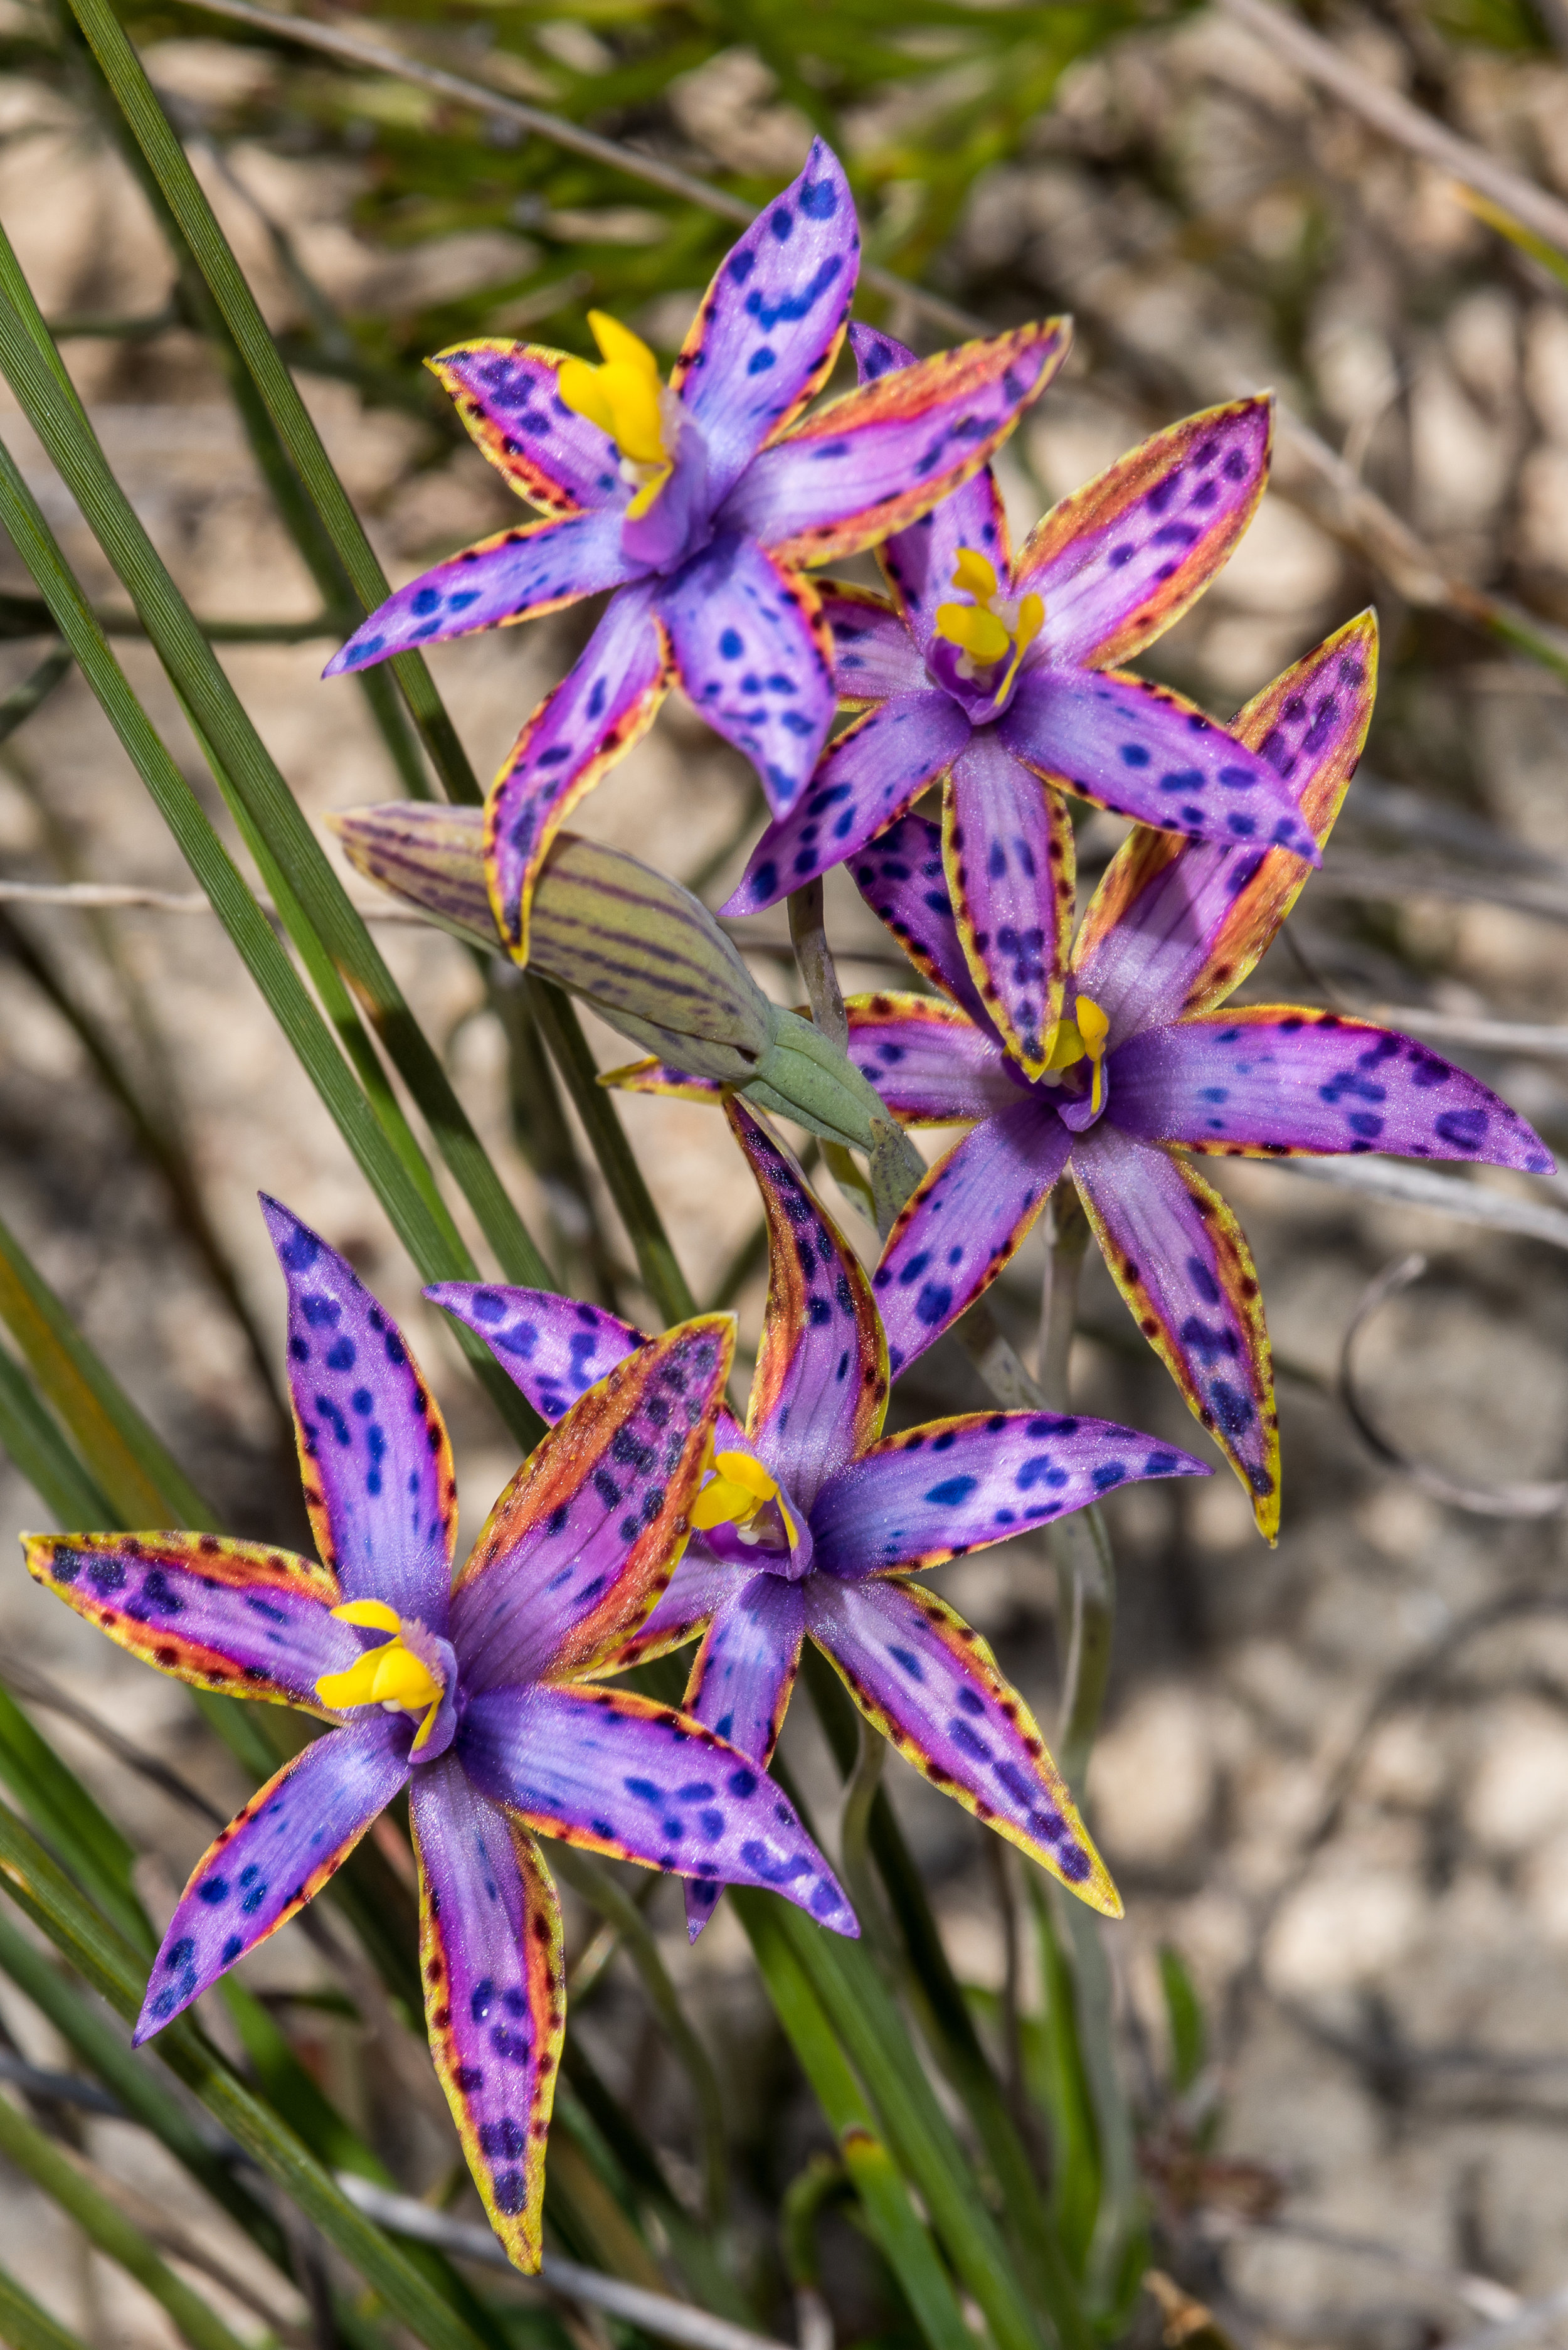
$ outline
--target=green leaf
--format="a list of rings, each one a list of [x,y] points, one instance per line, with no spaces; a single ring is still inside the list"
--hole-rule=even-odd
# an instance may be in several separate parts
[[[46,1394],[75,1438],[121,1523],[133,1527],[181,1525],[213,1530],[217,1520],[154,1431],[77,1330],[55,1294],[32,1265],[19,1242],[0,1222],[0,1314]]]
[[[0,2269],[0,2338],[14,2350],[88,2350],[81,2339],[49,2316],[4,2269]]]
[[[0,1347],[0,1443],[48,1510],[59,1531],[114,1530],[113,1510],[97,1482],[81,1462],[65,1434],[39,1399],[33,1384],[7,1349]]]
[[[1169,2034],[1172,2085],[1179,2095],[1189,2088],[1203,2068],[1206,2058],[1207,2032],[1203,2010],[1190,1975],[1179,1951],[1169,1943],[1159,1946],[1158,1967]]]
[[[1064,2251],[1076,2273],[1083,2273],[1097,2220],[1101,2190],[1101,2157],[1090,2089],[1083,2064],[1074,1981],[1070,1963],[1058,1938],[1046,1889],[1037,1871],[1029,1870],[1024,1881],[1036,1928],[1041,1971],[1042,2012],[1029,2047],[1029,2087],[1048,2117],[1052,2155],[1051,2207]]]
[[[478,2350],[479,2338],[389,2240],[348,2200],[330,2175],[284,2122],[231,2073],[188,2017],[180,2017],[159,2034],[158,2054],[233,2139],[293,2201],[428,2350]],[[139,2014],[144,1985],[135,1953],[112,1927],[96,1913],[21,1820],[0,1804],[0,1884],[75,1969],[128,2021]]]
[[[124,30],[105,0],[73,0],[73,11],[272,418],[287,455],[322,519],[327,535],[367,613],[388,597],[389,585],[264,319],[257,304]],[[476,802],[483,795],[421,655],[410,652],[389,663],[450,797]]]
[[[192,2350],[243,2350],[243,2345],[210,2305],[169,2268],[146,2236],[8,2100],[0,2096],[0,2152],[75,2220],[94,2246],[138,2282],[164,2308]],[[0,2332],[5,2327],[0,2304]]]
[[[0,1686],[0,1777],[88,1894],[134,1945],[150,1955],[157,1941],[131,1880],[137,1852],[67,1765],[56,1754],[9,1692]]]

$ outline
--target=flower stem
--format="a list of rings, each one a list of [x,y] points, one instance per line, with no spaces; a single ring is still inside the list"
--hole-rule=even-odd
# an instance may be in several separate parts
[[[825,926],[823,882],[820,876],[789,895],[788,903],[790,935],[801,977],[805,987],[815,1025],[842,1051],[848,1052],[848,1025],[845,1004]]]

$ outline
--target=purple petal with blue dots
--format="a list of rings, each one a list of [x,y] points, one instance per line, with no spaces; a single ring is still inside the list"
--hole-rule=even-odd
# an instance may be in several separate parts
[[[731,918],[762,911],[789,892],[848,858],[907,809],[919,794],[946,771],[971,739],[971,724],[957,703],[940,691],[929,690],[888,699],[857,717],[827,749],[804,794],[786,816],[769,825],[753,851],[742,881],[721,911]]]
[[[818,138],[798,178],[763,211],[719,265],[672,372],[671,380],[707,442],[711,494],[716,502],[726,494],[753,456],[793,419],[832,369],[853,295],[858,265],[859,236],[853,198],[838,159]]]
[[[409,1805],[421,1885],[421,1965],[427,2024],[433,2059],[486,2213],[517,2266],[525,2270],[538,2266],[545,2147],[565,2023],[565,1975],[559,1900],[534,1838],[471,1787],[461,1767],[448,1758],[415,1773]]]
[[[804,1585],[764,1572],[738,1582],[732,1595],[712,1617],[693,1666],[683,1702],[683,1710],[765,1768],[771,1759],[796,1677],[805,1628]],[[694,1941],[712,1912],[721,1887],[711,1880],[689,1878],[685,1887],[689,1938]]]
[[[861,894],[922,972],[991,1035],[990,1021],[963,951],[946,877],[940,827],[922,816],[908,816],[893,825],[850,860],[851,874]]]
[[[402,652],[491,627],[538,617],[638,577],[642,567],[628,561],[622,550],[622,517],[618,509],[609,509],[516,525],[446,559],[391,595],[352,635],[323,671],[327,678],[364,669]]]
[[[670,681],[666,641],[653,616],[654,588],[639,582],[613,596],[581,655],[525,723],[491,790],[485,807],[485,862],[492,911],[502,938],[520,959],[526,960],[529,903],[551,844],[572,807],[640,737],[654,718]]]
[[[922,1773],[1107,1915],[1120,1915],[1120,1903],[1023,1700],[1001,1673],[986,1642],[929,1589],[895,1577],[852,1584],[818,1575],[806,1588],[807,1631],[832,1659],[862,1710]]]
[[[483,1337],[509,1376],[545,1421],[553,1427],[577,1399],[621,1361],[647,1343],[643,1333],[607,1310],[549,1292],[471,1283],[448,1283],[429,1286],[422,1295]]]
[[[957,1123],[984,1118],[1018,1103],[1021,1083],[1000,1043],[952,1004],[932,996],[880,993],[846,1000],[850,1057],[900,1122],[915,1125]]]
[[[859,1928],[836,1880],[780,1789],[741,1751],[675,1711],[629,1692],[596,1688],[541,1686],[493,1690],[471,1702],[455,1749],[475,1786],[493,1800],[509,1805],[535,1831],[706,1882],[751,1884],[778,1891],[832,1930],[854,1936]]]
[[[1025,664],[1012,702],[994,730],[1012,751],[1044,777],[1106,808],[1161,829],[1223,842],[1289,847],[1315,866],[1322,852],[1299,810],[1296,796],[1271,764],[1171,689],[1129,675],[1053,665],[1039,658]]]
[[[1122,1130],[1148,1139],[1178,1141],[1202,1150],[1318,1154],[1381,1151],[1422,1159],[1475,1160],[1540,1173],[1552,1172],[1555,1162],[1528,1123],[1480,1081],[1413,1039],[1328,1011],[1250,1005],[1189,1019],[1134,1035],[1111,1056],[1113,1117]]]
[[[927,1568],[1084,1507],[1122,1484],[1176,1476],[1209,1475],[1210,1471],[1186,1454],[1119,1424],[1092,1418],[1040,1412],[993,1412],[956,1417],[895,1435],[834,1473],[820,1492],[811,1516],[817,1570],[850,1581],[891,1571]]]
[[[707,1547],[706,1537],[695,1534],[656,1607],[622,1644],[603,1659],[601,1670],[619,1670],[636,1662],[681,1646],[704,1627],[715,1610],[727,1603],[753,1570],[753,1561],[739,1566],[732,1559],[716,1557]],[[722,1428],[716,1432],[719,1448],[731,1449],[731,1431]],[[734,1449],[750,1450],[738,1429]]]
[[[443,1419],[399,1329],[344,1260],[280,1202],[262,1195],[264,1215],[285,1274],[288,1295],[287,1361],[306,1505],[321,1557],[337,1573],[344,1599],[377,1598],[442,1636],[446,1631],[450,1573],[456,1535],[458,1496]]]
[[[925,664],[895,606],[871,590],[826,579],[818,583],[823,612],[832,634],[835,650],[835,677],[839,701],[855,707],[896,694],[922,692],[931,684]]]
[[[829,635],[818,617],[815,590],[751,539],[727,534],[685,564],[660,590],[656,606],[683,691],[703,721],[752,761],[775,816],[791,808],[813,772],[836,712]]]
[[[519,494],[553,513],[626,506],[632,488],[620,478],[618,450],[601,428],[566,408],[558,392],[559,352],[502,339],[483,338],[449,348],[427,363],[453,400],[462,420],[482,451]]]
[[[409,1751],[415,1726],[410,1717],[379,1715],[319,1737],[262,1787],[216,1838],[192,1875],[155,1959],[133,2040],[139,2045],[180,2013],[234,1962],[293,1916],[331,1876],[410,1775]]]
[[[977,729],[954,765],[943,800],[944,863],[961,940],[992,1024],[1025,1073],[1036,1077],[1044,1068],[1062,1009],[1074,916],[1075,861],[1073,827],[1065,802],[1007,750],[995,726]]]
[[[931,1169],[894,1224],[872,1282],[886,1332],[890,1367],[896,1373],[918,1357],[1000,1274],[1034,1222],[1068,1159],[1075,1139],[1046,1100],[1035,1093],[974,1128]]]
[[[551,1430],[501,1495],[462,1571],[452,1599],[452,1637],[468,1691],[578,1669],[604,1647],[633,1631],[663,1593],[683,1545],[688,1513],[704,1475],[704,1458],[733,1348],[733,1319],[713,1315],[686,1323],[624,1358]]]

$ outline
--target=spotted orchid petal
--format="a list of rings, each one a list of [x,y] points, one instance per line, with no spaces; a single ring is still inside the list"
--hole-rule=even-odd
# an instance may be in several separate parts
[[[407,1781],[413,1724],[410,1717],[378,1715],[325,1734],[292,1759],[258,1791],[218,1835],[192,1873],[152,1965],[132,2044],[139,2045],[192,2003],[239,1959],[292,1918],[335,1873],[374,1819]]]
[[[780,1892],[831,1929],[854,1936],[858,1930],[847,1900],[781,1790],[733,1746],[680,1713],[632,1693],[597,1687],[537,1686],[527,1690],[496,1689],[473,1698],[455,1750],[479,1791],[515,1811],[530,1827],[572,1844],[685,1876],[759,1886]]]
[[[771,1760],[796,1678],[805,1629],[803,1586],[769,1573],[759,1573],[746,1579],[737,1577],[737,1587],[711,1619],[693,1665],[682,1708],[764,1768]],[[694,1943],[711,1914],[723,1886],[710,1878],[688,1878],[685,1888],[689,1939]]]
[[[656,613],[654,587],[640,583],[612,598],[583,653],[525,723],[488,796],[485,812],[485,862],[492,912],[503,940],[519,961],[528,960],[531,901],[551,847],[571,809],[650,727],[675,673],[670,645]]]
[[[1259,1529],[1271,1543],[1277,1535],[1280,1506],[1279,1442],[1271,1355],[1256,1272],[1244,1234],[1223,1198],[1189,1163],[1158,1145],[1138,1140],[1103,1119],[1074,1145],[1074,1177],[1111,1274],[1146,1337],[1169,1370],[1189,1408],[1231,1461],[1251,1497]]]
[[[711,1106],[724,1099],[728,1088],[721,1080],[695,1077],[670,1064],[649,1057],[600,1073],[600,1085],[624,1091],[687,1100]]]
[[[891,695],[921,692],[930,684],[927,670],[896,607],[877,592],[835,580],[818,582],[824,617],[831,630],[835,650],[835,680],[840,703],[855,710]]]
[[[500,1497],[453,1588],[452,1638],[464,1658],[464,1684],[471,1692],[580,1669],[645,1617],[668,1583],[686,1541],[690,1509],[705,1472],[707,1450],[732,1354],[734,1324],[727,1315],[708,1315],[680,1326],[616,1365],[545,1439]]]
[[[1066,355],[1071,329],[1059,318],[962,345],[869,382],[829,403],[753,461],[719,513],[719,526],[753,536],[787,563],[820,563],[857,553],[917,520],[979,472],[1011,432],[1023,409],[1043,391]]]
[[[867,1276],[848,1244],[811,1193],[796,1162],[743,1105],[731,1098],[724,1110],[762,1193],[769,1240],[769,1284],[763,1328],[750,1399],[747,1429],[752,1446],[807,1513],[823,1478],[836,1462],[863,1449],[879,1434],[888,1400],[888,1363],[881,1326]]]
[[[426,363],[452,399],[462,421],[483,454],[522,497],[555,515],[610,507],[623,509],[633,494],[621,477],[619,452],[605,431],[566,407],[558,393],[558,369],[564,354],[554,349],[495,338],[479,338],[445,349]]]
[[[1028,1076],[1037,1077],[1046,1067],[1063,1005],[1075,905],[1075,854],[1071,817],[1064,801],[1007,750],[994,727],[977,731],[956,760],[943,796],[943,864],[961,944],[991,1024]]]
[[[1125,1482],[1212,1473],[1189,1456],[1116,1423],[1079,1416],[1016,1411],[960,1415],[894,1435],[836,1471],[824,1485],[811,1517],[816,1569],[849,1582],[898,1570],[926,1569],[1085,1506]]]
[[[618,510],[608,508],[517,525],[476,544],[428,570],[389,597],[352,635],[325,668],[325,677],[358,671],[398,654],[481,629],[544,616],[596,592],[617,587],[639,576],[641,567],[628,560],[621,546],[622,519]]]
[[[132,1654],[194,1687],[321,1711],[314,1687],[320,1675],[352,1666],[362,1645],[351,1629],[330,1614],[342,1596],[336,1575],[311,1561],[271,1546],[229,1540],[209,1534],[170,1533],[140,1534],[94,1534],[24,1537],[26,1565],[33,1577]]]
[[[1530,1126],[1489,1087],[1415,1040],[1332,1012],[1295,1007],[1248,1005],[1189,1018],[1131,1036],[1112,1056],[1111,1079],[1117,1125],[1130,1134],[1211,1152],[1264,1156],[1381,1150],[1416,1158],[1469,1159],[1546,1174],[1555,1163]]]
[[[514,2265],[527,2273],[540,2267],[545,2153],[565,2028],[566,1991],[562,1926],[556,1893],[534,1837],[471,1787],[462,1770],[449,1755],[414,1774],[409,1807],[421,1886],[421,1964],[431,2050],[470,2169],[492,2225]]]
[[[753,762],[775,816],[792,807],[815,767],[836,712],[832,643],[812,584],[753,539],[731,533],[716,538],[659,589],[656,608],[680,686],[705,723]]]
[[[958,704],[943,691],[929,690],[891,698],[863,712],[831,743],[790,813],[768,826],[753,854],[741,883],[721,911],[731,918],[761,911],[789,892],[848,858],[908,809],[923,790],[945,772],[971,739],[970,723]],[[1040,785],[1030,777],[1035,795],[1042,796]]]
[[[1316,865],[1322,854],[1297,809],[1295,796],[1273,767],[1173,690],[1131,674],[1026,662],[1012,702],[993,728],[1008,748],[1044,779],[1133,820],[1208,839],[1291,847]]]
[[[898,1577],[848,1583],[826,1575],[814,1577],[808,1591],[808,1632],[832,1660],[865,1715],[924,1776],[1042,1865],[1103,1915],[1120,1916],[1121,1904],[1028,1708],[1000,1671],[988,1644],[930,1590]]]
[[[757,451],[785,430],[826,379],[839,350],[858,267],[859,236],[853,198],[837,157],[817,138],[799,175],[761,214],[727,255],[711,281],[671,373],[671,383],[706,443],[710,487],[715,501],[723,497]]]
[[[1039,593],[1044,601],[1049,660],[1107,668],[1131,660],[1185,613],[1226,561],[1254,514],[1267,478],[1272,436],[1272,398],[1245,398],[1195,415],[1150,438],[1044,515],[1020,555],[1014,571],[1014,594]]]
[[[466,1283],[445,1283],[427,1287],[422,1295],[481,1336],[539,1415],[553,1427],[586,1392],[647,1342],[642,1332],[607,1310],[550,1292]]]
[[[288,1292],[287,1365],[306,1502],[318,1552],[339,1582],[344,1600],[377,1599],[442,1637],[446,1630],[450,1575],[457,1533],[457,1493],[450,1445],[441,1415],[399,1329],[343,1259],[280,1202],[263,1194],[262,1208]]]
[[[685,1552],[669,1585],[651,1613],[618,1643],[604,1651],[593,1668],[595,1679],[623,1670],[632,1665],[679,1648],[705,1628],[714,1613],[728,1603],[753,1570],[751,1565],[738,1565],[732,1559],[716,1557],[699,1539]],[[728,1430],[722,1431],[723,1449],[731,1449]],[[733,1449],[744,1448],[744,1436]]]
[[[966,548],[987,558],[1007,594],[1012,564],[1005,509],[992,467],[984,465],[911,527],[893,534],[877,549],[877,558],[922,661],[931,652],[938,606],[952,598],[955,569],[961,551]],[[857,326],[849,331],[862,385],[919,364],[913,350],[878,330]]]
[[[865,847],[849,864],[854,880],[865,900],[891,931],[919,970],[990,1034],[990,1022],[963,951],[947,880],[940,828],[925,818],[909,815]]]
[[[1021,1090],[1002,1045],[954,1005],[940,999],[909,993],[882,993],[846,1000],[850,1056],[901,1124],[914,1126],[944,1125],[984,1118],[1018,1104]]]
[[[1110,1016],[1112,1046],[1135,1031],[1219,1004],[1251,972],[1293,906],[1312,868],[1291,851],[1199,843],[1139,827],[1116,851],[1085,913],[1073,956],[1078,983]],[[1378,648],[1376,615],[1367,611],[1347,624],[1252,700],[1233,723],[1235,737],[1263,756],[1292,791],[1320,847],[1326,841],[1362,751],[1372,713]]]
[[[1027,1096],[971,1131],[931,1169],[893,1224],[872,1283],[885,1328],[890,1368],[896,1373],[916,1359],[1000,1274],[1033,1224],[1074,1148],[1075,1138],[1052,1107]]]

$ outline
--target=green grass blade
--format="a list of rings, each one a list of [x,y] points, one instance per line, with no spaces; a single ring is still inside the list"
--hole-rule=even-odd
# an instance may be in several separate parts
[[[0,1910],[0,1969],[44,2016],[92,2074],[114,2095],[127,2116],[159,2139],[182,2165],[275,2262],[286,2267],[284,2241],[272,2217],[213,2155],[212,2147],[164,2082],[155,2058],[134,2052],[103,2011],[102,2004],[70,1980],[53,1955],[19,1931],[7,1914]]]
[[[868,2226],[932,2350],[976,2350],[946,2269],[896,2167],[877,2133],[872,2116],[813,1989],[779,1928],[775,1907],[764,1898],[742,1896],[739,1906],[770,2000],[836,2137],[846,2168],[858,2194]]]
[[[786,1904],[778,1904],[777,1919],[877,2116],[889,2150],[921,2199],[950,2262],[987,2320],[999,2350],[1041,2350],[1045,2324],[1064,2350],[1089,2350],[1094,2339],[1055,2247],[1050,2302],[1037,2312],[979,2190],[972,2166],[919,2064],[894,2001],[865,1947],[826,1933]],[[746,1894],[738,1902],[743,1925],[763,1896]]]
[[[0,1778],[88,1894],[133,1945],[151,1954],[156,1940],[131,1880],[137,1852],[49,1745],[9,1692],[0,1687]]]
[[[466,1250],[454,1251],[347,1066],[275,932],[138,700],[102,633],[42,514],[8,452],[0,443],[0,517],[117,734],[295,1052],[425,1280],[473,1278],[477,1271]],[[508,1428],[524,1447],[536,1440],[536,1419],[481,1340],[459,1330],[454,1334]]]
[[[1207,2030],[1202,2006],[1189,1972],[1178,1949],[1167,1942],[1158,1948],[1158,1968],[1170,2041],[1170,2070],[1172,2085],[1179,2095],[1189,2089],[1201,2072],[1207,2058]]]
[[[488,1238],[507,1280],[533,1286],[551,1286],[551,1275],[379,950],[109,466],[77,401],[64,390],[36,337],[48,335],[34,303],[25,314],[0,301],[0,365],[30,421],[133,600],[147,632],[219,773],[241,800],[286,878],[296,907],[364,1005]],[[16,276],[14,254],[7,265],[12,283]]]
[[[14,2350],[88,2350],[81,2339],[47,2314],[4,2269],[0,2267],[0,2339]]]
[[[102,1489],[83,1464],[9,1350],[0,1347],[0,1444],[44,1503],[60,1530],[112,1529],[114,1513]]]
[[[15,2106],[0,2096],[0,2152],[75,2221],[93,2245],[139,2282],[162,2306],[193,2350],[243,2350],[243,2345],[207,2303],[170,2269],[145,2235]]]
[[[0,1313],[44,1392],[73,1435],[123,1525],[149,1528],[177,1524],[213,1529],[217,1520],[153,1430],[76,1329],[58,1299],[36,1272],[15,1236],[0,1222]]]
[[[216,2122],[286,2194],[381,2298],[389,2313],[431,2350],[478,2350],[479,2339],[391,2242],[347,2199],[328,2172],[280,2119],[231,2073],[189,2020],[182,2016],[158,2037],[161,2060],[192,2089]],[[79,1974],[129,2022],[140,2011],[144,1982],[135,1954],[116,1930],[96,1913],[20,1819],[0,1804],[0,1883]]]
[[[1025,1872],[1027,1895],[1037,1929],[1044,2006],[1030,2050],[1029,2086],[1048,2117],[1052,2152],[1052,2211],[1065,2251],[1076,2272],[1082,2272],[1093,2239],[1100,2204],[1102,2163],[1091,2090],[1083,2063],[1075,1984],[1070,1963],[1060,1941],[1044,1883],[1036,1870]]]
[[[75,16],[266,407],[290,462],[320,515],[328,539],[367,614],[389,594],[389,582],[256,304],[247,282],[125,32],[105,0],[71,0]],[[478,803],[483,793],[421,655],[411,652],[389,663],[450,799]]]

